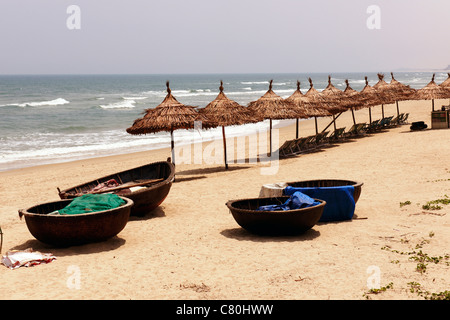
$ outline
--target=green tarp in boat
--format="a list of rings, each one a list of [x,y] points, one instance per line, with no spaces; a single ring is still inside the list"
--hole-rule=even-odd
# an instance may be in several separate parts
[[[68,205],[64,208],[57,211],[51,214],[70,215],[95,212],[113,209],[119,207],[127,202],[115,194],[86,194],[76,198]]]

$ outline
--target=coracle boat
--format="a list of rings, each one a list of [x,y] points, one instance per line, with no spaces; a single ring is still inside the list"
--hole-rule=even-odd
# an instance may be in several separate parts
[[[124,197],[119,197],[125,201],[125,204],[112,209],[94,212],[69,215],[53,215],[52,212],[63,209],[73,201],[73,199],[55,201],[36,205],[27,209],[19,210],[19,217],[24,216],[28,228],[31,234],[38,240],[45,243],[61,247],[104,241],[115,236],[123,230],[129,219],[131,209],[133,205],[133,201]]]
[[[132,200],[135,203],[131,209],[131,215],[136,216],[141,216],[158,207],[164,201],[168,194],[174,180],[175,172],[175,166],[169,161],[160,161],[123,171],[99,178],[83,184],[63,190],[58,189],[59,195],[61,199],[71,199],[83,194],[94,193],[113,192]]]
[[[287,185],[292,187],[299,188],[314,188],[312,187],[326,188],[333,187],[348,186],[350,185],[354,187],[354,193],[353,197],[356,204],[360,196],[363,183],[355,181],[350,180],[330,179],[322,179],[320,180],[309,180],[292,182],[288,182]]]
[[[281,204],[288,200],[288,196],[281,197],[276,197],[258,198],[234,200],[230,200],[226,204],[237,223],[243,228],[252,233],[260,235],[293,235],[303,233],[312,228],[320,219],[326,202],[318,199],[313,199],[320,204],[309,207],[298,209],[282,211],[261,211],[257,209],[261,206],[276,204]]]

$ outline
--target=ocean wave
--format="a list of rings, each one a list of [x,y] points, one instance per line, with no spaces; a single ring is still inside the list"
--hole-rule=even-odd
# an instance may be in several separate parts
[[[267,84],[270,82],[268,81],[246,81],[244,82],[244,81],[240,83],[242,84],[250,85],[253,84]]]
[[[53,100],[47,101],[34,102],[20,103],[15,103],[6,105],[4,106],[9,106],[28,107],[32,107],[49,106],[53,106],[62,105],[70,103],[70,102],[62,98],[58,98]]]
[[[149,98],[147,97],[141,96],[138,96],[134,97],[122,97],[122,99],[127,100],[143,100]]]
[[[126,100],[124,101],[113,103],[106,105],[100,105],[99,107],[103,109],[126,109],[135,108],[135,105],[133,105],[137,102],[134,100]]]

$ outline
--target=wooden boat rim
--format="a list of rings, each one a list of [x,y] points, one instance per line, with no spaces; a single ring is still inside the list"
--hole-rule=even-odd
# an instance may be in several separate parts
[[[310,180],[304,180],[287,182],[286,184],[289,185],[297,183],[319,182],[321,181],[325,182],[330,181],[341,181],[350,182],[353,184],[348,184],[355,187],[361,187],[364,183],[359,181],[344,179],[312,179]],[[327,188],[325,187],[318,187],[321,188]]]
[[[283,196],[279,197],[275,197],[255,198],[239,199],[227,201],[226,206],[231,210],[229,211],[237,210],[241,213],[253,213],[271,215],[289,214],[302,213],[325,206],[326,205],[326,201],[319,199],[313,199],[316,201],[320,202],[320,204],[314,206],[298,209],[289,210],[283,211],[263,211],[239,208],[233,206],[234,203],[241,201],[257,200],[276,199],[281,199],[285,200],[289,199],[289,196]]]
[[[166,161],[157,161],[159,162],[154,162],[137,167],[117,172],[86,182],[69,188],[63,190],[58,193],[61,195],[71,195],[73,194],[67,191],[71,190],[75,190],[77,188],[84,186],[88,183],[93,181],[98,180],[111,175],[123,173],[132,170],[147,166],[162,164],[168,164],[171,169],[170,174],[168,178],[149,187],[148,187],[133,191],[129,193],[125,194],[125,196],[129,195],[133,195],[142,193],[158,188],[162,186],[173,182],[175,177],[175,167],[172,162]]]
[[[42,203],[34,205],[26,209],[19,209],[19,217],[25,216],[34,217],[44,217],[54,219],[66,219],[96,215],[104,214],[128,207],[132,207],[134,204],[133,200],[122,196],[118,196],[122,199],[126,201],[126,203],[118,207],[111,209],[100,211],[85,213],[76,214],[70,215],[56,215],[40,214],[27,211],[32,208],[40,206],[44,206],[50,204],[62,202],[66,202],[68,203],[72,202],[75,198],[71,199],[67,199]]]

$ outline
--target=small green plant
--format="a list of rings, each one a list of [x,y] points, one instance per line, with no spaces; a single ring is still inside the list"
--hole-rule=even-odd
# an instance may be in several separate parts
[[[446,290],[442,292],[436,293],[430,293],[429,291],[425,291],[421,289],[421,285],[419,283],[415,282],[409,282],[408,284],[410,287],[410,292],[412,293],[416,293],[420,296],[427,300],[450,300],[450,291]]]
[[[410,205],[411,203],[411,201],[407,200],[409,201],[401,202],[400,203],[400,207],[402,207],[406,205]]]
[[[422,209],[427,210],[441,210],[442,208],[443,207],[439,204],[446,205],[450,204],[450,198],[446,195],[444,195],[444,198],[435,200],[429,201],[424,205],[423,204]]]
[[[380,289],[373,288],[371,289],[363,295],[366,299],[370,299],[369,294],[379,294],[383,292],[387,291],[387,289],[391,289],[393,288],[393,284],[391,281],[389,284],[383,287],[378,288]]]

